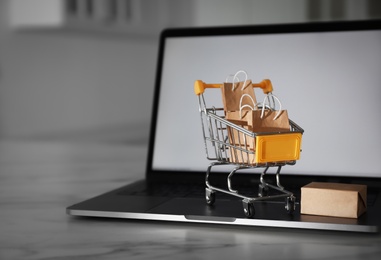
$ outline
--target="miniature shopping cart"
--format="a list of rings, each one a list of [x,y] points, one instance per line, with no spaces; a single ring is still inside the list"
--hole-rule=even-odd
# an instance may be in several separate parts
[[[213,205],[215,201],[215,193],[220,192],[241,198],[242,200],[244,212],[247,217],[253,217],[255,213],[254,202],[274,199],[285,198],[285,208],[288,213],[293,213],[295,209],[295,203],[296,199],[293,193],[287,190],[281,185],[279,175],[282,167],[286,165],[294,165],[300,156],[302,135],[304,130],[290,119],[290,131],[278,132],[256,133],[225,119],[225,113],[224,108],[207,107],[205,101],[204,92],[206,88],[221,88],[223,84],[207,84],[198,79],[194,86],[195,93],[198,97],[201,120],[206,154],[207,159],[213,161],[207,168],[205,181],[206,185],[206,204]],[[262,168],[264,169],[260,176],[260,180],[257,197],[249,197],[242,194],[232,188],[231,178],[239,169]],[[234,169],[230,173],[227,178],[227,189],[213,186],[210,184],[209,179],[212,167],[222,165],[230,165],[234,165]],[[276,167],[276,186],[266,182],[264,176],[270,167]],[[265,94],[272,93],[272,87],[271,82],[267,81],[262,81],[261,83],[253,84],[253,87],[260,87]],[[277,194],[269,195],[269,189],[273,189]],[[254,141],[255,149],[251,148]],[[235,138],[239,140],[231,141]]]

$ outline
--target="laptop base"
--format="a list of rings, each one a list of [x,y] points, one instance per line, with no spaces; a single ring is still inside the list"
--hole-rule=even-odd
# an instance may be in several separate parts
[[[144,181],[136,184],[128,185],[123,187],[74,205],[67,208],[67,214],[74,216],[99,217],[113,218],[170,221],[183,222],[249,226],[268,227],[281,227],[306,229],[376,233],[380,232],[377,224],[376,219],[381,217],[376,211],[377,208],[381,208],[381,199],[377,200],[372,207],[368,208],[368,212],[357,219],[328,217],[308,215],[300,214],[300,204],[296,202],[296,211],[292,214],[288,214],[284,207],[285,205],[283,201],[270,201],[254,202],[255,214],[252,218],[247,218],[244,213],[241,200],[234,198],[230,199],[224,198],[218,199],[218,195],[215,203],[212,207],[206,204],[205,198],[197,198],[185,197],[187,198],[151,196],[124,195],[123,189],[137,188],[137,185],[145,185]]]

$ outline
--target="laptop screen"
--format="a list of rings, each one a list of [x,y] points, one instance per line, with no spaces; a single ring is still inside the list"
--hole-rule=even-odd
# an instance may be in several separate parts
[[[283,109],[287,109],[289,117],[304,129],[301,157],[294,166],[287,166],[282,169],[282,173],[293,174],[373,177],[381,177],[381,169],[378,161],[381,157],[381,28],[379,22],[331,23],[297,25],[269,26],[218,29],[170,30],[162,35],[164,43],[161,50],[162,54],[159,58],[158,82],[160,89],[156,111],[156,124],[154,131],[152,162],[152,170],[189,171],[205,171],[211,161],[206,159],[197,97],[193,89],[195,80],[201,80],[207,83],[223,83],[229,75],[244,69],[253,82],[259,82],[264,79],[271,79],[274,88],[273,93],[281,100]],[[220,89],[205,89],[205,100],[208,106],[222,107],[222,98]],[[260,90],[256,89],[257,100],[262,100],[263,94]]]

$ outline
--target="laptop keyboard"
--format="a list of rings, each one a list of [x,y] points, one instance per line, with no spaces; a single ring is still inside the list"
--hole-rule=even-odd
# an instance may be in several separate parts
[[[170,197],[180,197],[205,198],[205,186],[198,184],[178,184],[174,185],[168,184],[157,184],[151,187],[143,187],[139,189],[132,191],[128,189],[122,191],[118,193],[118,195],[141,196],[147,196]],[[238,191],[241,194],[248,197],[258,197],[258,191],[256,187],[250,186],[246,186],[244,187],[240,187]],[[223,199],[229,199],[238,198],[231,195],[222,192],[218,192],[218,198]],[[296,195],[299,196],[300,192],[295,192]]]
[[[141,196],[149,196],[172,197],[188,197],[201,198],[205,197],[205,187],[201,185],[197,184],[178,184],[174,185],[168,184],[157,184],[151,187],[141,187],[140,189],[134,190],[127,189],[119,192],[118,195]],[[258,191],[255,187],[251,186],[239,188],[239,193],[244,195],[248,197],[258,197]],[[376,200],[379,195],[379,191],[375,190],[368,190],[367,199],[367,206],[373,206]],[[295,194],[297,198],[297,201],[300,201],[300,189],[294,189],[288,189]],[[232,198],[233,196],[219,192],[218,195],[219,198]]]
[[[201,185],[179,184],[174,185],[168,184],[157,184],[150,187],[141,187],[141,189],[133,190],[134,191],[128,190],[122,191],[118,194],[121,195],[144,196],[150,196],[171,197],[205,197],[205,188],[200,186]]]

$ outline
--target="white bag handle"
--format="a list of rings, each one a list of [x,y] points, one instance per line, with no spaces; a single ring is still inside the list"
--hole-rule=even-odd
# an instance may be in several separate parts
[[[242,120],[242,109],[245,107],[247,107],[251,109],[251,110],[255,110],[255,107],[259,107],[258,106],[254,101],[252,97],[248,94],[243,94],[240,99],[240,106],[239,115]],[[243,99],[245,96],[249,97],[252,102],[254,106],[248,105],[250,104],[246,104],[242,106],[242,103]]]
[[[245,80],[243,85],[242,86],[241,90],[243,91],[245,89],[247,80],[248,79],[248,75],[247,75],[246,71],[242,70],[239,70],[238,73],[237,71],[233,77],[232,91],[236,90],[235,89],[234,85],[235,87],[235,84],[234,83],[236,79],[239,81],[238,74],[243,73],[245,76]]]
[[[270,96],[272,96],[272,98],[276,99],[278,102],[280,106],[279,107],[278,113],[276,115],[273,119],[274,120],[276,120],[279,116],[281,112],[282,108],[282,105],[278,97],[277,97],[271,93],[270,93],[266,95],[263,102],[262,107],[261,118],[263,118],[264,114],[265,107],[266,105],[266,100],[268,100],[270,104]]]

